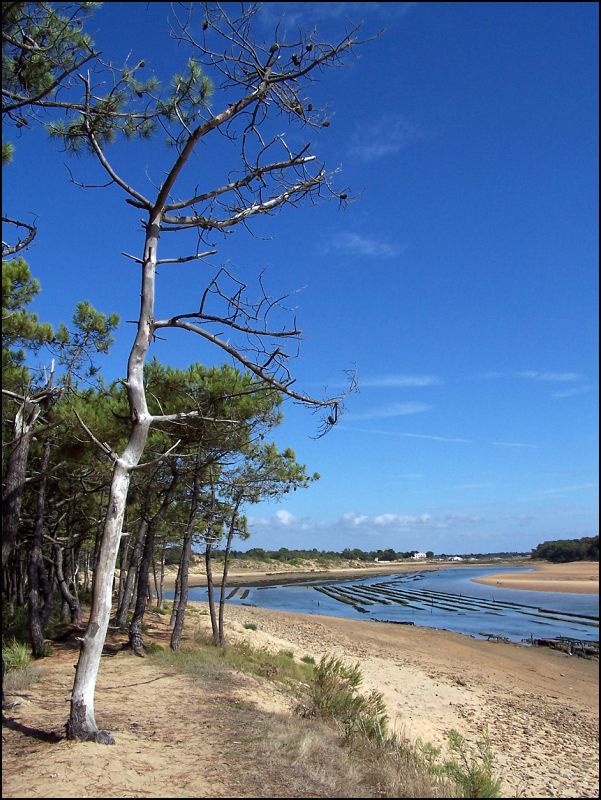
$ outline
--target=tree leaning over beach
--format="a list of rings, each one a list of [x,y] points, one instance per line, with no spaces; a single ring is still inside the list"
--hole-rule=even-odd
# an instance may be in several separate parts
[[[70,738],[110,743],[114,740],[109,731],[99,731],[94,716],[95,685],[111,609],[113,576],[132,474],[147,465],[141,463],[151,427],[203,417],[201,409],[164,414],[150,414],[144,382],[144,367],[153,339],[168,329],[178,329],[192,333],[230,357],[255,378],[258,385],[268,385],[301,404],[325,411],[319,435],[325,433],[337,420],[343,397],[318,399],[294,390],[286,342],[298,340],[300,333],[295,324],[283,327],[270,323],[278,304],[260,287],[257,299],[248,297],[247,286],[223,266],[216,267],[212,277],[193,289],[199,301],[163,320],[155,317],[156,267],[198,260],[206,262],[218,253],[210,237],[250,224],[254,218],[327,195],[345,203],[349,193],[334,189],[331,176],[310,151],[308,144],[290,146],[280,130],[282,120],[314,131],[329,126],[330,120],[305,97],[306,88],[322,69],[339,65],[356,43],[354,29],[332,44],[322,41],[316,32],[300,33],[289,43],[275,35],[267,45],[260,44],[252,29],[259,9],[245,6],[235,19],[217,4],[178,4],[172,34],[192,53],[185,70],[173,79],[173,90],[166,99],[156,99],[156,108],[176,154],[163,182],[150,197],[112,166],[103,143],[104,129],[98,107],[105,101],[97,97],[90,73],[78,74],[84,96],[70,121],[53,125],[52,132],[72,151],[88,150],[94,155],[111,184],[121,188],[127,203],[143,212],[144,241],[140,256],[124,254],[139,265],[141,276],[140,309],[124,382],[129,406],[129,438],[120,454],[99,440],[82,418],[81,424],[112,465],[112,478],[96,567],[90,616],[76,671],[67,731]],[[226,142],[231,148],[233,162],[224,164],[222,183],[197,189],[186,197],[178,194],[182,176],[192,169],[191,157],[200,143],[214,146]],[[159,234],[169,231],[194,231],[198,245],[188,255],[159,257]],[[149,96],[132,81],[120,85],[119,101],[124,113],[133,113],[137,95]],[[225,416],[211,421],[223,427],[237,423]],[[162,454],[166,457],[177,451],[177,441]]]

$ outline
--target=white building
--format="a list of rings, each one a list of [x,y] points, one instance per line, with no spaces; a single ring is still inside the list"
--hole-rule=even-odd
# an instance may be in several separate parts
[[[426,553],[420,552],[416,552],[410,557],[414,560],[419,560],[426,559],[427,557]]]

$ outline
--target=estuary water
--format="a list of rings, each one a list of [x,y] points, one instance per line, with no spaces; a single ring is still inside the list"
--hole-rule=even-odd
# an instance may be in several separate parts
[[[528,567],[471,567],[467,566],[428,572],[403,573],[338,581],[315,579],[289,585],[257,586],[247,585],[236,587],[235,582],[226,588],[227,602],[292,612],[411,624],[443,629],[482,638],[501,636],[517,642],[531,638],[553,638],[561,636],[584,640],[598,640],[599,603],[597,594],[541,592],[497,588],[472,582],[473,578],[505,572],[532,571]],[[207,601],[207,588],[192,588],[189,600]]]

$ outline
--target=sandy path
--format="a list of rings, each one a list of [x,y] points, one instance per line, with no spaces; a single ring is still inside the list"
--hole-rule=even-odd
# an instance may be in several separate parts
[[[272,787],[275,796],[289,797],[286,776],[275,771],[253,742],[265,734],[274,713],[289,712],[290,702],[274,684],[241,675],[194,677],[158,667],[149,659],[142,659],[125,652],[102,658],[95,703],[98,726],[113,730],[116,740],[115,747],[61,740],[69,709],[68,702],[77,650],[66,649],[43,661],[43,680],[32,687],[19,707],[3,713],[3,797],[21,798],[104,797],[181,797],[265,797],[265,787]]]
[[[509,573],[493,574],[480,578],[474,579],[474,582],[505,588],[551,592],[599,593],[599,562],[572,562],[564,564],[537,563],[533,561],[534,573]]]

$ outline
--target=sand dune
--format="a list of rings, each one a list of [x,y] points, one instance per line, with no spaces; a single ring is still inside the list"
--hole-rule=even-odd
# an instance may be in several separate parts
[[[538,563],[533,562],[534,571],[529,573],[508,573],[494,574],[475,579],[474,582],[506,588],[525,590],[552,592],[599,593],[599,563],[582,561],[563,564]]]

